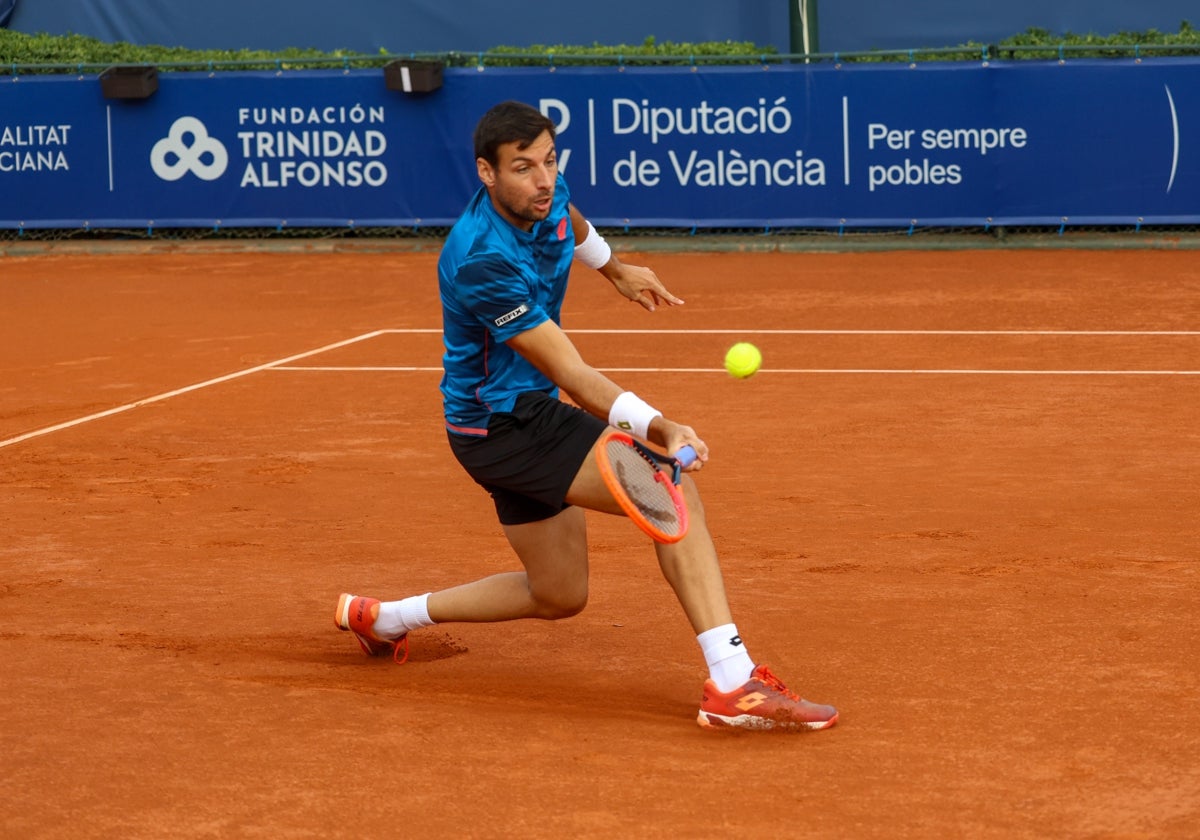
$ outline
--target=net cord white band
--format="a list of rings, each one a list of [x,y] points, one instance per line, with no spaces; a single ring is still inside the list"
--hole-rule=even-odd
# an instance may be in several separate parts
[[[599,235],[589,220],[587,224],[588,232],[583,242],[575,246],[574,256],[590,268],[597,269],[601,268],[610,261],[612,253],[611,248],[603,237]]]
[[[661,416],[661,412],[649,405],[631,391],[624,391],[619,395],[610,408],[609,417],[610,425],[640,439],[647,439],[650,422],[656,417]]]

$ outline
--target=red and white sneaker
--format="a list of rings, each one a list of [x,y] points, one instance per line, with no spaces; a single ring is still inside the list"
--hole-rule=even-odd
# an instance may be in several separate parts
[[[377,637],[373,630],[373,625],[378,616],[380,600],[376,599],[342,593],[339,598],[335,613],[335,624],[340,630],[352,632],[365,653],[370,656],[380,656],[390,653],[396,663],[402,664],[407,660],[408,654],[407,634],[393,641]]]
[[[706,680],[697,722],[705,728],[732,727],[755,729],[819,730],[831,727],[837,722],[838,715],[835,707],[809,702],[790,690],[764,665],[758,665],[746,683],[727,694],[720,692],[711,680]]]

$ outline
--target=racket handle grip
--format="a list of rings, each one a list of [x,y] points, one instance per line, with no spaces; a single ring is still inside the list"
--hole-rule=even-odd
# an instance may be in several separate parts
[[[673,457],[681,466],[685,468],[691,465],[698,457],[696,450],[690,445],[685,445],[678,450]]]

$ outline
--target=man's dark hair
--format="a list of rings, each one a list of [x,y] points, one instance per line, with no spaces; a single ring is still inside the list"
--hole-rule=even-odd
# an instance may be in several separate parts
[[[543,132],[548,131],[553,139],[555,135],[554,123],[535,108],[525,103],[510,100],[495,105],[480,119],[474,133],[474,145],[475,157],[484,159],[493,167],[498,166],[498,150],[501,145],[516,141],[518,150],[523,150],[533,143]]]

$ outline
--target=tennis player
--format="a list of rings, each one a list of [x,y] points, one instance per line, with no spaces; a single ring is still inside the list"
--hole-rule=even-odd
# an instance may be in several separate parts
[[[572,260],[599,271],[621,295],[651,311],[660,305],[682,305],[649,268],[623,263],[574,206],[557,162],[554,123],[530,105],[511,101],[498,104],[481,117],[474,135],[475,164],[482,185],[446,239],[438,264],[445,347],[441,387],[449,446],[468,474],[492,496],[501,525],[522,567],[443,590],[387,601],[344,593],[334,613],[337,626],[354,634],[365,653],[407,659],[409,632],[444,622],[497,622],[528,618],[554,620],[576,615],[588,598],[588,556],[584,509],[622,514],[597,468],[595,446],[608,427],[619,427],[672,453],[689,443],[700,455],[687,471],[700,470],[710,453],[691,427],[672,420],[586,363],[559,324]],[[709,668],[697,720],[704,727],[824,729],[838,721],[835,708],[805,701],[750,656],[733,621],[718,560],[694,480],[684,474],[682,484],[692,519],[686,537],[674,544],[654,543],[659,563],[695,633]],[[562,391],[575,405],[559,400]]]

